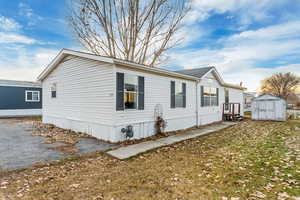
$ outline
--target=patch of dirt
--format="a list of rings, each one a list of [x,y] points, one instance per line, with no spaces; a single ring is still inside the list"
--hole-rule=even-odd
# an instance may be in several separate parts
[[[70,130],[57,127],[51,124],[45,124],[39,121],[31,121],[32,127],[33,125],[33,130],[32,135],[35,136],[41,136],[45,137],[45,139],[44,143],[49,144],[51,144],[57,142],[61,142],[74,145],[74,144],[78,143],[80,137],[83,138],[95,138],[85,133],[77,132]]]
[[[292,149],[296,151],[299,151],[300,153],[300,128],[296,126],[292,127],[292,128],[295,132],[295,134],[288,138],[286,141],[287,146]],[[299,122],[300,124],[300,121]]]
[[[66,144],[68,145],[64,145],[53,147],[47,147],[50,149],[59,151],[70,154],[78,154],[78,150],[76,149],[74,144]]]

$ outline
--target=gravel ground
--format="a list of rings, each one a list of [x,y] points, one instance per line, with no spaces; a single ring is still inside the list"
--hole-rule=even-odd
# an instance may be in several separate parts
[[[92,138],[78,138],[77,142],[71,146],[73,151],[74,152],[62,151],[58,151],[60,147],[69,145],[62,142],[54,142],[46,144],[45,142],[45,138],[40,136],[32,136],[32,133],[36,130],[30,121],[17,119],[0,119],[0,170],[12,169],[25,167],[34,164],[41,162],[47,162],[64,158],[72,156],[72,154],[80,154],[102,150],[106,150],[112,147],[113,145],[98,141]]]

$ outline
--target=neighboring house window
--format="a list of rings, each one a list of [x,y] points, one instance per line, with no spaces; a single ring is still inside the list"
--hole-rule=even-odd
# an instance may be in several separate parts
[[[116,110],[118,111],[128,109],[133,109],[144,110],[144,77],[140,76],[138,76],[117,72],[116,75]]]
[[[219,104],[219,97],[218,92],[219,94],[218,88],[211,87],[201,86],[201,105],[202,107],[211,106],[218,106]]]
[[[53,83],[51,87],[51,96],[52,98],[56,98],[57,96],[57,84],[55,83]]]
[[[40,92],[38,91],[26,91],[25,94],[25,101],[28,102],[39,102],[40,100]]]
[[[186,106],[186,83],[182,83],[173,81],[171,81],[171,108],[181,108],[179,107],[185,108]]]
[[[228,105],[229,101],[229,90],[225,88],[224,90],[225,94],[225,103],[227,103]]]
[[[224,90],[225,96],[225,110],[228,110],[229,108],[229,90],[225,88]]]
[[[125,74],[124,79],[124,108],[127,109],[135,109],[137,108],[138,98],[138,77],[134,75]]]

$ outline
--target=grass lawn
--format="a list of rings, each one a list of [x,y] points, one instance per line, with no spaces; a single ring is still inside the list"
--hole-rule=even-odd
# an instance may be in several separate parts
[[[208,135],[154,150],[125,161],[120,161],[101,153],[96,153],[81,157],[19,171],[4,173],[0,177],[0,198],[15,199],[102,199],[116,200],[121,199],[154,199],[158,200],[167,199],[233,199],[300,199],[300,122],[257,122],[246,120],[233,127]]]

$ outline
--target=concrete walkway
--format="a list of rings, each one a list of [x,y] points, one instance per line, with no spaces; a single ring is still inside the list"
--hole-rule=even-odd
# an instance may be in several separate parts
[[[222,122],[222,123],[214,125],[209,126],[201,129],[194,130],[179,134],[151,141],[144,142],[123,147],[113,150],[106,152],[110,155],[119,159],[126,159],[137,155],[144,152],[160,147],[168,145],[182,141],[200,136],[204,135],[221,130],[228,127],[235,125],[237,123],[229,122]]]

